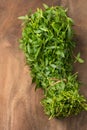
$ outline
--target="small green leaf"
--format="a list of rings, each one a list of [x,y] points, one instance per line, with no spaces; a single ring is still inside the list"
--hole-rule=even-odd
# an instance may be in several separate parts
[[[84,60],[82,58],[78,58],[77,61],[80,63],[84,63]]]
[[[78,53],[76,57],[77,58],[81,57],[80,56],[80,53]]]
[[[74,62],[78,61],[80,63],[84,63],[84,60],[80,57],[80,53],[78,53],[76,57],[76,61]]]
[[[18,19],[23,20],[28,20],[28,18],[29,20],[28,15],[24,15],[26,16],[22,16],[18,17]]]
[[[45,4],[43,4],[44,8],[47,9],[49,8],[49,6]]]

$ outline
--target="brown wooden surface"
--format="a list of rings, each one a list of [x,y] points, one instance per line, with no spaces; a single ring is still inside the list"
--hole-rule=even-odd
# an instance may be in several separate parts
[[[42,106],[40,105],[40,101],[43,96],[43,92],[40,90],[34,91],[35,85],[31,83],[31,77],[30,77],[28,68],[25,65],[25,61],[23,53],[18,49],[18,40],[21,35],[21,25],[20,27],[21,22],[17,19],[18,16],[26,14],[27,12],[30,8],[34,11],[35,11],[37,7],[42,7],[42,3],[46,3],[50,5],[57,5],[61,4],[64,6],[69,8],[69,15],[74,19],[75,23],[76,39],[78,43],[77,48],[77,50],[81,50],[82,56],[85,60],[85,63],[82,65],[76,64],[75,66],[75,70],[80,72],[79,73],[79,79],[84,83],[81,88],[81,92],[87,97],[87,2],[86,0],[80,1],[82,0],[61,0],[63,1],[57,0],[6,0],[0,0],[0,130],[87,130],[87,112],[83,112],[77,116],[71,117],[67,119],[60,120],[56,119],[48,120],[48,117],[44,114]]]

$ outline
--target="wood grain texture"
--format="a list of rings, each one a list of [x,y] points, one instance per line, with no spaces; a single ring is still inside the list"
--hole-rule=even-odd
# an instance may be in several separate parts
[[[23,54],[18,47],[18,40],[21,35],[21,22],[16,18],[19,16],[26,14],[27,12],[30,8],[34,11],[35,11],[37,7],[42,7],[42,3],[45,3],[51,5],[62,5],[69,8],[69,15],[74,19],[75,23],[74,30],[75,28],[76,36],[76,41],[78,42],[77,49],[77,50],[81,51],[82,55],[86,62],[82,65],[76,64],[75,67],[75,71],[79,71],[79,79],[84,83],[81,88],[81,93],[83,93],[87,98],[87,43],[87,11],[86,13],[87,4],[86,0],[80,1],[81,0],[74,1],[76,0],[52,0],[19,0],[0,0],[0,130],[87,130],[87,112],[83,112],[77,116],[76,116],[61,120],[56,119],[48,120],[48,117],[44,114],[42,106],[40,105],[40,101],[43,96],[43,92],[39,88],[35,93],[35,84],[32,84],[30,74],[29,68],[25,65],[25,59]]]

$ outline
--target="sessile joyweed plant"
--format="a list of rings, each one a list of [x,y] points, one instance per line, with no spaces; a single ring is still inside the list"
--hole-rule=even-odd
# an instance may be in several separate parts
[[[48,6],[44,4],[44,10],[40,9],[38,9],[35,13],[19,17],[19,19],[23,19],[23,23],[22,36],[20,40],[20,47],[24,52],[26,59],[27,64],[30,66],[31,70],[32,81],[36,83],[36,88],[42,88],[44,92],[44,97],[41,102],[42,105],[46,114],[49,115],[49,118],[57,117],[58,118],[62,118],[67,117],[71,115],[76,115],[82,111],[87,109],[87,102],[85,98],[79,93],[80,84],[77,78],[78,78],[78,73],[73,74],[73,63],[77,61],[81,63],[85,62],[80,58],[80,54],[79,52],[77,56],[73,56],[74,52],[73,51],[76,45],[76,44],[73,40],[73,29],[72,31],[73,22],[71,18],[67,16],[67,10],[66,10],[62,7],[58,6],[52,7],[48,7]]]

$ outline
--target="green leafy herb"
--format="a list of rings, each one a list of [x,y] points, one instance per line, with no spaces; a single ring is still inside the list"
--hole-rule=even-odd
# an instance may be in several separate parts
[[[27,63],[31,68],[32,81],[37,83],[36,84],[36,88],[42,88],[44,92],[44,97],[41,102],[44,108],[45,112],[50,118],[57,117],[67,117],[71,115],[76,115],[81,112],[79,111],[86,110],[87,110],[87,102],[85,98],[79,93],[79,89],[80,85],[77,79],[78,75],[78,73],[73,74],[73,68],[72,64],[74,63],[74,60],[78,61],[83,64],[83,60],[80,57],[80,52],[74,59],[73,55],[73,51],[76,45],[76,44],[73,40],[73,32],[72,28],[73,24],[73,20],[67,16],[67,11],[61,7],[58,6],[54,7],[48,7],[48,6],[44,4],[44,6],[45,10],[39,9],[33,14],[20,17],[21,20],[22,18],[24,25],[23,23],[22,37],[20,40],[20,46],[23,51],[24,51],[26,58]]]
[[[84,63],[84,60],[80,57],[80,53],[78,53],[76,57],[74,58],[76,58],[75,62]]]

